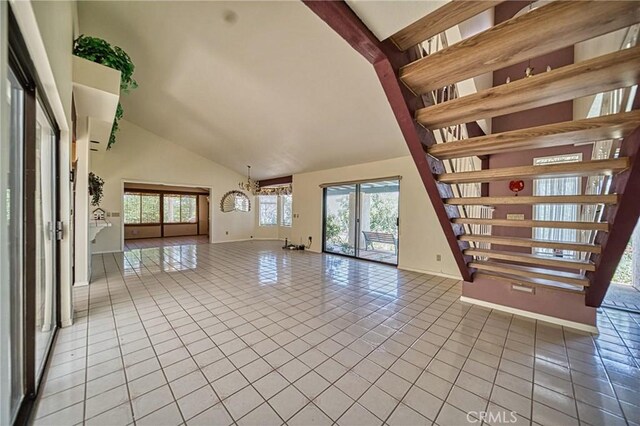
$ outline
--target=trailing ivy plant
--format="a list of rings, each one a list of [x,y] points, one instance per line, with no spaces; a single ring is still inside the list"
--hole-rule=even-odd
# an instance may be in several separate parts
[[[135,66],[126,52],[118,46],[113,46],[103,39],[81,35],[74,41],[73,54],[83,58],[109,67],[117,70],[121,72],[121,79],[120,88],[121,92],[126,93],[139,86],[133,76]],[[119,128],[119,121],[123,116],[124,110],[119,102],[117,108],[107,148],[110,149],[116,140],[115,135]]]
[[[103,192],[104,180],[90,171],[89,176],[89,194],[92,196],[91,205],[95,206],[99,206],[103,196]]]

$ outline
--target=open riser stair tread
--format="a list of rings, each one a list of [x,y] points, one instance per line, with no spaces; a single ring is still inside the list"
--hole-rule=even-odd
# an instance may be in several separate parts
[[[583,204],[587,205],[594,204],[615,204],[619,201],[617,194],[608,194],[604,195],[582,195],[560,196],[531,196],[477,197],[468,197],[448,198],[444,199],[445,204],[454,205],[517,205],[540,204]]]
[[[445,4],[437,9],[391,36],[391,40],[400,50],[404,51],[446,30],[455,26],[468,19],[496,6],[504,1],[484,0],[479,1],[459,0],[455,0]]]
[[[640,125],[640,110],[633,111],[580,120],[557,123],[495,134],[446,143],[442,143],[431,146],[428,150],[429,154],[442,160],[447,159],[495,154],[584,143],[609,139],[619,139],[623,138]]]
[[[541,287],[546,289],[584,294],[584,286],[580,286],[568,284],[546,279],[525,277],[503,273],[484,271],[478,271],[473,274],[474,279],[479,278],[485,278],[531,287]]]
[[[505,180],[542,177],[547,178],[574,176],[611,175],[626,170],[630,163],[629,158],[615,158],[609,159],[577,162],[543,165],[536,165],[486,169],[482,170],[456,173],[445,173],[438,175],[437,180],[444,183],[452,183],[456,184],[478,182],[491,182]]]
[[[548,228],[587,230],[594,230],[606,232],[609,228],[609,224],[605,222],[580,222],[558,221],[526,220],[496,219],[466,218],[453,218],[452,223],[458,224],[479,225],[498,226],[524,228],[531,228],[535,227]]]
[[[500,245],[523,247],[534,248],[532,247],[546,248],[575,251],[591,253],[601,253],[601,247],[597,245],[582,243],[542,240],[538,240],[530,238],[508,237],[485,235],[465,234],[458,237],[460,241],[465,241],[469,242],[473,241],[478,242],[482,242]]]
[[[589,271],[594,271],[595,267],[593,263],[539,255],[489,249],[470,248],[465,250],[464,254],[478,257],[524,263],[542,266],[575,269]]]
[[[533,278],[541,278],[573,285],[589,286],[589,282],[587,278],[580,274],[554,270],[510,264],[508,264],[492,261],[473,261],[469,263],[469,267],[475,268],[479,270],[488,271],[518,275]]]
[[[473,77],[530,59],[633,24],[640,21],[640,9],[637,2],[632,1],[620,2],[603,2],[599,1],[581,2],[564,2],[558,1],[543,6],[502,23],[404,67],[400,72],[401,80],[415,93],[422,94]]]
[[[420,109],[416,113],[416,120],[428,129],[436,129],[457,124],[484,119],[526,110],[620,88],[633,86],[640,81],[640,45],[588,60],[524,78],[435,105]]]

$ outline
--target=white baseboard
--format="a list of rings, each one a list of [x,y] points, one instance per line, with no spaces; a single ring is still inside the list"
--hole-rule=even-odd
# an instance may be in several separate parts
[[[78,286],[78,287],[82,286],[86,286],[90,284],[89,283],[88,281],[78,281],[74,283],[74,286]]]
[[[566,320],[559,318],[523,310],[507,306],[497,304],[477,299],[464,296],[460,296],[460,301],[481,306],[488,308],[497,310],[549,323],[588,332],[595,334],[599,334],[597,327],[592,325]]]
[[[68,327],[72,325],[73,325],[73,319],[71,318],[61,319],[61,327]]]
[[[437,276],[447,278],[459,280],[463,279],[459,276],[457,276],[441,272],[436,271],[424,270],[413,268],[398,265],[398,269],[406,271],[419,273],[424,274]]]

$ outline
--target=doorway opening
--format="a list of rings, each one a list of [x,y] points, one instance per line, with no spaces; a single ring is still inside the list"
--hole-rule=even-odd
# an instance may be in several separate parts
[[[636,226],[632,234],[607,291],[603,304],[607,306],[611,307],[640,312],[640,222]]]
[[[399,214],[399,178],[324,186],[323,243],[323,252],[337,254],[396,265],[398,264],[398,254],[399,240],[398,236]]]
[[[202,244],[209,242],[211,224],[210,219],[210,192],[208,188],[124,182],[123,203],[124,243],[126,249],[164,246]]]

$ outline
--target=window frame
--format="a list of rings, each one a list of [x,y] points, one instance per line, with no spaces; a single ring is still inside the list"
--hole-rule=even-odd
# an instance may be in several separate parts
[[[292,198],[292,194],[284,194],[278,196],[279,198],[279,226],[284,227],[288,227],[288,228],[292,227],[293,217]],[[285,217],[284,213],[285,209],[285,197],[289,197],[290,200],[289,205],[290,210],[289,219],[289,223],[285,223],[284,219]]]
[[[199,203],[198,196],[203,194],[196,194],[178,193],[168,192],[161,195],[162,210],[163,216],[161,219],[163,225],[183,225],[187,224],[189,225],[198,224],[199,220]],[[180,211],[179,213],[180,221],[176,222],[171,221],[171,222],[165,220],[164,215],[165,208],[164,202],[165,200],[165,196],[174,198],[177,197],[179,198],[179,207]],[[193,222],[186,221],[188,222],[183,221],[182,212],[182,197],[193,197],[195,200],[195,218]]]
[[[163,199],[162,194],[157,193],[140,191],[136,190],[125,190],[124,196],[129,195],[138,195],[140,198],[140,215],[139,213],[140,222],[136,223],[126,223],[126,216],[123,214],[123,221],[125,226],[159,226],[163,224],[162,217],[162,201]],[[153,195],[157,195],[159,199],[158,213],[159,217],[159,222],[142,222],[143,213],[142,197],[146,195],[146,196]],[[124,199],[123,201],[123,212],[124,214]]]
[[[167,225],[199,225],[200,220],[199,207],[199,196],[210,196],[208,193],[172,191],[167,191],[148,189],[125,188],[123,193],[122,216],[122,220],[124,221],[124,195],[133,193],[134,194],[138,193],[143,194],[156,194],[160,196],[160,221],[157,223],[134,223],[132,224],[124,223],[124,227],[159,226],[163,227]],[[195,197],[196,203],[195,209],[196,217],[194,222],[164,222],[164,196],[191,196]]]
[[[270,227],[279,226],[279,204],[278,195],[258,195],[258,207],[257,211],[258,217],[258,227]],[[275,205],[275,218],[273,223],[262,223],[262,206],[267,204],[271,205]],[[263,200],[267,197],[276,200],[273,202],[265,203]]]

